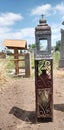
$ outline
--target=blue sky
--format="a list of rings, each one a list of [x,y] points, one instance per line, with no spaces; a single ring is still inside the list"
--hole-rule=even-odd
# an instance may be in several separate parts
[[[38,23],[40,18],[41,18],[41,14],[44,14],[46,19],[47,19],[47,23],[51,26],[52,36],[52,42],[51,40],[52,46],[56,44],[56,40],[57,41],[61,39],[61,34],[60,32],[61,28],[64,28],[63,24],[62,26],[62,21],[64,21],[64,0],[52,0],[54,1],[50,0],[0,0],[0,45],[2,44],[5,39],[16,39],[27,40],[27,43],[30,44],[35,43],[35,34],[34,36],[35,27],[36,27]],[[2,49],[1,45],[0,48],[1,49]]]

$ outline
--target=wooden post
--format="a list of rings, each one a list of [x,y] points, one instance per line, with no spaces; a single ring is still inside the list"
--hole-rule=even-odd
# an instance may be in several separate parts
[[[25,75],[26,77],[30,77],[31,73],[31,61],[30,54],[28,53],[26,54],[25,55]]]
[[[18,75],[19,73],[19,67],[18,62],[19,64],[18,57],[18,48],[14,48],[14,57],[15,69],[15,75]]]

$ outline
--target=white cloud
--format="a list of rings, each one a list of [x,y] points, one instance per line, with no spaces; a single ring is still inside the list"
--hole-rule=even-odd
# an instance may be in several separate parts
[[[37,8],[32,9],[32,13],[31,11],[32,15],[36,15],[37,16],[43,14],[49,16],[50,15],[54,16],[53,19],[52,23],[51,23],[52,37],[52,41],[51,41],[53,46],[54,45],[57,43],[55,42],[61,39],[61,34],[60,29],[61,31],[62,26],[60,22],[61,19],[61,21],[64,20],[64,2],[60,2],[60,3],[55,5],[55,6],[50,5],[52,4],[47,4],[39,6],[35,7]],[[58,23],[55,23],[53,25],[54,20],[56,22],[56,16],[58,15],[60,20],[58,20]],[[55,17],[55,18],[54,19],[54,17]]]
[[[34,28],[23,28],[25,29],[21,29],[18,31],[14,32],[10,32],[10,36],[8,37],[15,39],[26,39],[27,41],[27,38],[31,38],[32,37],[33,39],[34,35]],[[8,33],[7,32],[7,34],[8,34]]]
[[[64,16],[62,16],[62,20],[64,20]]]
[[[62,23],[64,20],[64,14],[62,17]]]
[[[6,13],[0,13],[0,41],[3,41],[5,39],[23,39],[27,40],[28,43],[34,43],[35,41],[35,35],[34,33],[35,29],[33,28],[28,28],[28,27],[23,29],[15,30],[17,29],[13,30],[12,31],[12,27],[15,27],[13,26],[12,25],[13,25],[18,21],[22,20],[23,19],[22,15],[17,13],[8,12]],[[39,6],[35,7],[37,8],[32,9],[31,13],[32,15],[36,15],[37,17],[42,14],[49,16],[50,14],[54,15],[52,14],[57,14],[57,15],[61,14],[63,21],[64,19],[64,3],[62,2],[61,2],[55,6],[50,5],[52,4],[47,4]],[[60,25],[56,23],[57,24],[53,24],[51,25],[52,35],[52,45],[54,44],[55,46],[57,39],[58,41],[61,37],[61,35],[60,31],[61,27]],[[60,16],[59,18],[61,18]],[[10,26],[11,24],[11,27]]]
[[[54,9],[55,9],[55,10],[58,14],[61,13],[59,14],[64,14],[64,2],[60,2],[62,3],[57,4]]]
[[[0,27],[0,34],[3,34],[8,32],[12,30],[11,29],[7,27]]]
[[[16,32],[14,33],[13,29],[14,30],[12,26],[13,25],[17,22],[23,19],[22,15],[17,13],[8,12],[6,13],[0,13],[0,44],[2,44],[4,39],[10,39],[8,38],[13,39],[19,38],[18,37],[18,35],[14,35],[16,36],[13,35],[18,33]],[[0,48],[1,50],[1,45]],[[20,31],[18,32],[20,33]],[[21,36],[22,35],[20,35],[20,36]]]
[[[37,8],[32,9],[31,14],[34,15],[39,15],[43,14],[49,16],[50,15],[54,15],[58,13],[59,16],[59,14],[64,15],[64,2],[60,2],[60,3],[54,6],[53,6],[50,4],[46,4],[39,6],[35,7]]]
[[[12,25],[17,21],[24,19],[23,18],[21,14],[11,13],[13,12],[9,12],[5,13],[1,13],[0,16],[0,26],[8,26]]]
[[[51,26],[52,34],[52,45],[56,45],[56,41],[61,40],[61,30],[60,32],[62,25],[55,23],[54,22]]]
[[[49,4],[44,4],[46,5],[42,5],[37,7],[33,9],[32,8],[31,14],[34,15],[39,15],[43,14],[46,15],[50,15],[51,5]]]
[[[34,28],[27,28],[21,29],[18,31],[14,32],[11,30],[7,28],[4,28],[2,32],[0,30],[0,39],[2,42],[3,44],[4,39],[19,39],[24,40],[22,39],[27,40],[27,43],[30,44],[31,44],[35,42],[35,38],[33,37],[35,36],[34,33]]]
[[[34,38],[34,28],[26,28],[17,30],[15,29],[14,31],[14,26],[11,26],[14,24],[18,21],[23,19],[24,18],[20,15],[22,14],[17,14],[10,12],[6,13],[1,13],[0,16],[0,43],[3,43],[4,39],[24,39],[28,41],[26,42],[32,43],[32,42]]]

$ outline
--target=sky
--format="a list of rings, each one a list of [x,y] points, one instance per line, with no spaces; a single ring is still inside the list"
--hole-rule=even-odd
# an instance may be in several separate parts
[[[35,28],[38,24],[39,23],[39,19],[41,19],[41,15],[44,14],[44,18],[46,19],[49,26],[51,26],[52,38],[51,42],[52,46],[55,46],[56,42],[57,41],[61,39],[61,28],[64,29],[64,25],[63,27],[62,23],[64,20],[64,0],[0,0],[0,50],[4,49],[3,48],[2,44],[5,39],[13,39],[26,40],[28,45],[31,44],[35,43]]]

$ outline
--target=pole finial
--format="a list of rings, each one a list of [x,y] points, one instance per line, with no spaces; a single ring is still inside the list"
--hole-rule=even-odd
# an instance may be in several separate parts
[[[44,15],[44,14],[42,14],[41,16],[43,19]]]

